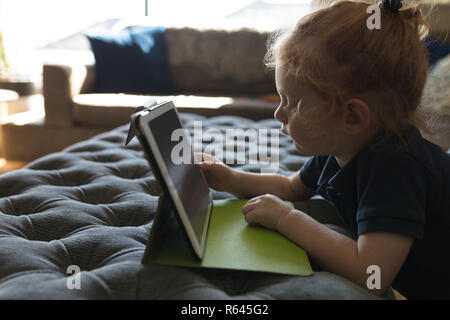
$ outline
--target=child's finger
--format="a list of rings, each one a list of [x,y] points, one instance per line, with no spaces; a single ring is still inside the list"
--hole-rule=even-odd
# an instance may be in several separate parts
[[[208,160],[207,154],[198,152],[195,152],[194,155],[194,159],[197,163],[202,162],[204,162],[207,158]]]
[[[254,205],[253,201],[252,203],[247,202],[242,208],[243,209],[241,209],[244,215],[248,214],[252,209],[253,211]]]
[[[257,199],[253,198],[249,200],[245,203],[244,207],[245,206],[247,206],[252,204],[256,202]]]
[[[246,214],[244,218],[246,222],[250,225],[258,225],[257,218],[256,220],[256,215],[252,213]]]
[[[198,153],[198,157],[200,157],[200,160],[204,162],[204,161],[217,162],[217,159],[213,156],[209,154],[205,153]]]
[[[204,155],[206,154],[199,152],[194,152],[194,159],[197,161],[203,161],[205,157]]]
[[[200,161],[202,162],[198,162],[197,164],[201,169],[208,170],[215,164],[215,162],[209,161]]]

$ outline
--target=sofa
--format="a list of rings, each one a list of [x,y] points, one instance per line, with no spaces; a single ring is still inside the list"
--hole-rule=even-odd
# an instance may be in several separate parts
[[[216,115],[237,115],[255,120],[272,117],[278,101],[275,86],[273,72],[266,71],[263,62],[269,33],[246,29],[232,30],[206,30],[187,28],[168,28],[164,31],[169,76],[174,87],[164,91],[165,88],[155,91],[150,84],[148,93],[141,90],[136,95],[131,92],[123,92],[119,89],[112,92],[98,92],[97,64],[88,65],[80,64],[44,64],[43,69],[43,91],[45,110],[45,118],[18,126],[13,122],[6,122],[3,127],[5,158],[15,160],[29,161],[100,133],[129,122],[130,116],[137,106],[150,99],[158,101],[173,100],[180,112],[188,112],[209,117]]]

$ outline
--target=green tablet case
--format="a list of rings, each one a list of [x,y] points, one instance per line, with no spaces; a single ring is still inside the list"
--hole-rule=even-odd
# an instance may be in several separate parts
[[[149,239],[143,259],[143,263],[154,263],[180,266],[231,269],[268,272],[284,274],[305,276],[312,275],[312,269],[306,253],[303,249],[279,233],[261,227],[248,225],[241,210],[247,200],[214,200],[210,221],[204,258],[200,261],[194,254],[184,232],[169,203],[161,196]]]

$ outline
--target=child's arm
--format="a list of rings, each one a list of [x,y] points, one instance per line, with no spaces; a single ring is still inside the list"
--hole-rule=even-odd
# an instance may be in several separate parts
[[[199,166],[202,170],[207,180],[210,187],[219,191],[226,191],[237,195],[243,198],[252,198],[264,194],[272,194],[284,200],[305,200],[313,195],[313,191],[306,187],[301,180],[298,172],[289,177],[273,174],[263,174],[250,173],[234,170],[210,155],[204,154],[196,154],[196,156],[201,158],[197,158]]]
[[[285,235],[293,241],[303,247],[314,260],[319,265],[325,270],[338,274],[358,284],[367,289],[367,281],[372,272],[368,273],[368,267],[374,265],[380,268],[380,288],[369,290],[376,295],[382,294],[391,284],[404,262],[410,250],[413,241],[411,237],[390,233],[374,232],[361,235],[356,241],[338,233],[319,223],[300,211],[296,210],[282,218],[279,222],[279,232]]]
[[[370,275],[367,268],[371,265],[377,265],[380,269],[380,289],[373,289],[369,292],[379,295],[383,293],[391,284],[409,253],[413,241],[411,237],[390,233],[375,232],[362,235],[355,241],[328,228],[302,212],[294,209],[275,197],[268,195],[264,195],[251,200],[242,208],[246,221],[252,224],[259,224],[278,231],[305,249],[313,260],[325,270],[342,276],[358,284],[367,289],[367,281]]]
[[[252,198],[264,194],[271,194],[276,196],[283,200],[296,201],[306,200],[313,195],[313,191],[306,187],[301,180],[298,172],[289,177],[273,174],[264,174],[264,175],[246,172],[234,171],[235,179],[234,177],[233,193],[245,198]]]

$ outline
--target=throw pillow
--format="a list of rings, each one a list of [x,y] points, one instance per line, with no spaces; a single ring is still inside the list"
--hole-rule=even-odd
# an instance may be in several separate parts
[[[429,55],[429,63],[431,67],[441,59],[445,57],[449,54],[450,54],[450,44],[445,43],[434,40],[430,39],[432,38],[427,37],[427,38],[423,40],[428,49]]]
[[[107,93],[124,93],[143,94],[156,93],[169,94],[174,92],[174,87],[171,76],[167,53],[165,37],[165,28],[161,27],[131,27],[123,30],[116,34],[103,35],[85,34],[89,41],[95,58],[96,80],[96,92]]]

